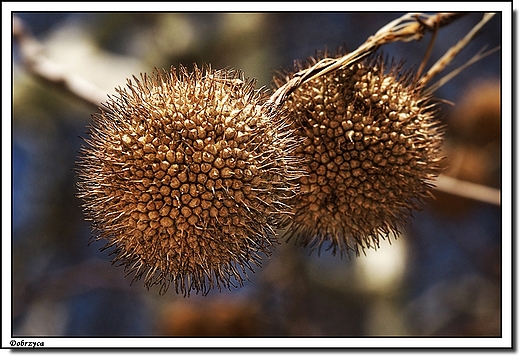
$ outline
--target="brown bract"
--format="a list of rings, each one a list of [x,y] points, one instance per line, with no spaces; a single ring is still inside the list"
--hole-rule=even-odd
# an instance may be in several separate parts
[[[304,167],[308,174],[300,179],[301,193],[290,202],[294,209],[294,218],[288,232],[289,238],[294,237],[297,243],[320,248],[328,242],[333,253],[355,251],[358,255],[364,248],[378,248],[380,236],[397,235],[401,226],[409,221],[413,210],[421,208],[424,200],[429,194],[432,180],[440,173],[442,134],[439,123],[436,119],[430,97],[424,94],[410,72],[404,74],[401,66],[393,63],[386,69],[382,57],[372,57],[366,60],[318,77],[303,84],[294,90],[284,102],[284,108],[291,114],[292,126],[304,143],[298,147],[297,154],[304,162]],[[273,81],[278,88],[291,79],[293,73],[278,75]],[[314,64],[315,60],[311,59],[307,66]],[[302,70],[301,64],[294,72]]]
[[[265,103],[269,96],[264,89],[255,89],[255,80],[244,79],[241,72],[233,70],[215,71],[206,66],[201,70],[196,67],[191,74],[181,66],[180,70],[156,71],[150,76],[144,75],[131,81],[106,103],[106,109],[95,115],[78,163],[79,193],[87,218],[91,220],[96,238],[109,240],[105,248],[114,247],[115,261],[123,264],[135,280],[143,277],[146,287],[159,283],[163,294],[172,282],[175,290],[186,295],[193,291],[205,293],[211,289],[243,284],[247,270],[260,263],[262,255],[269,255],[276,237],[274,230],[287,223],[287,200],[294,195],[298,173],[294,152],[296,141],[279,110]]]

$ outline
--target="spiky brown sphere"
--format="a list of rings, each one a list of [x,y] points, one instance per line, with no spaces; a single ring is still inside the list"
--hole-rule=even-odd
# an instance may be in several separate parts
[[[380,236],[397,235],[401,225],[409,221],[412,210],[421,208],[424,198],[428,196],[432,179],[441,172],[439,167],[442,133],[433,112],[430,97],[423,93],[410,74],[403,74],[400,66],[393,64],[386,70],[383,59],[378,56],[301,84],[286,100],[284,106],[292,117],[293,126],[303,141],[296,154],[305,161],[304,165],[308,175],[300,179],[302,193],[293,200],[294,214],[292,225],[288,232],[289,237],[295,236],[298,243],[320,247],[328,241],[334,253],[354,250],[357,254],[365,248],[378,247]],[[275,76],[275,86],[279,87],[292,78],[291,74]]]
[[[279,112],[265,104],[268,97],[265,90],[255,89],[255,81],[243,78],[241,72],[230,70],[214,71],[208,68],[188,74],[184,67],[177,71],[173,68],[168,72],[157,71],[151,76],[143,75],[139,81],[136,77],[106,103],[107,110],[94,115],[87,146],[81,150],[78,166],[79,182],[79,197],[83,199],[86,216],[91,220],[97,239],[108,239],[107,247],[115,247],[115,261],[119,261],[138,279],[145,276],[145,287],[160,284],[162,294],[172,282],[177,292],[187,294],[192,290],[205,293],[214,287],[231,287],[233,278],[242,286],[246,270],[260,263],[261,255],[269,255],[275,238],[274,230],[286,221],[286,201],[294,191],[296,169],[292,168],[295,143]]]

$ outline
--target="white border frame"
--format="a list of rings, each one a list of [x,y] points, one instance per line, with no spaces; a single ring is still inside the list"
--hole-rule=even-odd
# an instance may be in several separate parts
[[[441,11],[498,11],[502,12],[502,117],[502,151],[504,164],[502,168],[502,201],[503,223],[502,267],[502,338],[453,338],[423,337],[419,338],[391,337],[341,338],[337,337],[285,338],[181,338],[175,337],[79,338],[39,337],[11,338],[11,299],[11,151],[11,93],[9,89],[11,84],[11,12],[16,11],[115,11],[122,11],[121,3],[82,3],[60,2],[8,3],[2,2],[2,72],[3,76],[2,107],[2,160],[3,164],[2,187],[2,235],[2,324],[1,347],[11,349],[11,341],[43,341],[46,348],[179,348],[203,347],[208,348],[392,348],[512,348],[512,266],[512,167],[506,164],[511,161],[512,141],[512,87],[512,2],[425,2],[405,3],[383,2],[318,2],[299,2],[297,11],[325,11],[330,8],[336,11],[399,11],[411,10],[420,12]],[[175,2],[149,2],[143,3],[125,2],[124,12],[139,11],[208,11],[224,12],[251,11],[260,12],[295,10],[295,3],[271,2],[236,3],[222,2],[179,3]]]

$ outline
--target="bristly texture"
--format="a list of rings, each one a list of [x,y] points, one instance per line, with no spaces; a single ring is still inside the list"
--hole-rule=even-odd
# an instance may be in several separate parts
[[[306,82],[289,95],[283,104],[293,120],[292,125],[304,143],[297,149],[297,155],[304,160],[304,167],[309,175],[300,178],[301,192],[291,203],[294,208],[294,216],[287,238],[294,238],[298,244],[309,245],[319,249],[328,242],[333,254],[354,251],[358,254],[366,248],[378,248],[380,237],[397,236],[401,228],[411,220],[412,211],[422,207],[432,185],[432,180],[440,173],[441,149],[443,132],[434,114],[434,105],[430,96],[425,95],[411,72],[403,73],[402,66],[392,63],[387,69],[381,56],[372,56],[364,61],[353,64],[348,67]],[[275,75],[274,84],[277,88],[289,81],[293,73]],[[297,65],[295,72],[309,67],[316,62],[312,58],[307,65]]]
[[[189,295],[191,291],[206,293],[215,286],[219,289],[243,284],[247,270],[259,265],[263,255],[269,255],[276,239],[274,230],[287,223],[287,200],[294,195],[298,174],[294,153],[296,145],[293,134],[276,108],[264,105],[269,96],[264,89],[255,89],[255,80],[244,79],[241,72],[232,70],[215,71],[206,66],[201,70],[196,67],[190,75],[182,66],[179,71],[155,71],[152,76],[142,75],[140,80],[135,78],[106,103],[106,111],[93,115],[93,122],[78,162],[79,192],[87,218],[92,221],[96,239],[109,240],[105,248],[114,248],[115,262],[121,263],[136,280],[144,277],[145,287],[160,284],[160,293],[164,293],[172,283],[177,293]]]

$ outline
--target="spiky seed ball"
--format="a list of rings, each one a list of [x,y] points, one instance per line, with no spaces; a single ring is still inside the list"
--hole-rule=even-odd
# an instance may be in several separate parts
[[[402,67],[392,63],[388,71],[384,65],[384,60],[378,56],[306,82],[295,90],[285,101],[284,106],[292,118],[294,127],[303,141],[296,153],[304,159],[308,175],[300,179],[302,193],[292,201],[295,215],[289,232],[289,238],[294,236],[297,243],[319,247],[328,242],[333,253],[353,250],[357,254],[365,248],[378,248],[379,236],[397,235],[401,226],[410,220],[412,211],[422,207],[424,198],[428,197],[432,179],[440,173],[442,130],[434,115],[431,98],[423,93],[409,73],[402,74]],[[275,76],[274,85],[279,87],[289,80],[293,74]],[[296,71],[305,68],[300,64]]]
[[[190,75],[183,67],[162,72],[156,70],[152,76],[142,75],[140,80],[135,78],[106,103],[107,110],[94,115],[86,147],[82,148],[78,164],[79,196],[83,200],[86,217],[92,221],[96,239],[108,239],[107,247],[115,248],[115,262],[119,261],[136,280],[144,276],[145,287],[160,283],[163,294],[172,282],[178,293],[189,294],[192,290],[205,293],[214,287],[233,287],[233,278],[242,286],[247,270],[260,263],[262,255],[269,255],[275,238],[274,230],[286,221],[285,214],[288,210],[285,203],[294,190],[296,170],[291,167],[295,145],[290,131],[283,127],[285,118],[265,103],[268,97],[264,89],[255,89],[255,80],[244,79],[241,72],[232,70],[215,71],[206,66],[201,70],[196,67]]]

